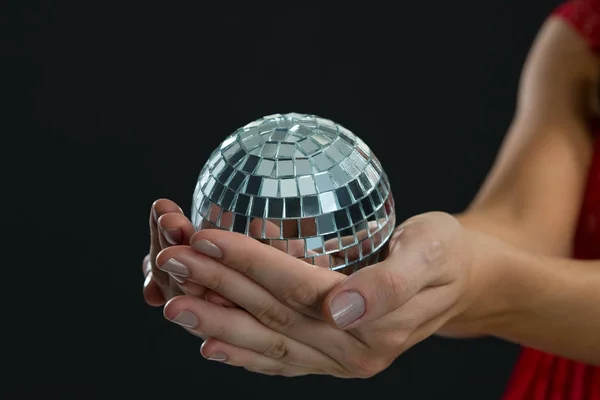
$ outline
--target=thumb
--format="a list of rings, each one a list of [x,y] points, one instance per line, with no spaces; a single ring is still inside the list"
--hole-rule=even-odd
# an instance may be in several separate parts
[[[448,241],[445,236],[451,237],[453,229],[448,229],[440,224],[433,224],[429,214],[402,225],[390,240],[390,254],[384,261],[364,268],[349,276],[329,292],[323,303],[323,312],[325,319],[338,328],[343,329],[353,328],[382,317],[398,309],[423,289],[440,283],[442,269],[438,267],[444,264]]]

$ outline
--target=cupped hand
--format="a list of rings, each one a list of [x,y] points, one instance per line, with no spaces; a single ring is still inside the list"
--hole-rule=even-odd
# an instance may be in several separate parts
[[[384,369],[407,349],[431,335],[444,330],[453,335],[471,335],[479,332],[479,325],[473,322],[484,315],[486,302],[481,300],[493,281],[493,270],[482,267],[484,260],[503,250],[493,239],[463,228],[452,216],[442,213],[430,213],[412,218],[398,228],[390,241],[389,256],[381,263],[364,268],[349,276],[311,265],[301,260],[239,234],[209,229],[194,234],[188,246],[174,246],[161,251],[157,258],[157,265],[160,270],[177,273],[182,279],[180,285],[184,290],[189,285],[200,285],[238,305],[240,309],[220,307],[204,299],[186,295],[174,297],[164,308],[166,318],[205,338],[201,351],[204,357],[262,373],[290,376],[322,374],[348,378],[373,376]]]
[[[169,274],[158,269],[156,265],[156,258],[160,251],[174,245],[188,244],[195,231],[191,223],[177,204],[167,199],[159,199],[152,204],[149,218],[150,236],[150,245],[149,254],[144,257],[142,267],[144,278],[143,292],[145,300],[150,306],[162,306],[170,299],[178,295],[187,294],[210,299],[214,303],[226,306],[234,306],[231,302],[199,285],[188,285],[187,291],[182,290],[179,284],[180,280],[176,274]]]

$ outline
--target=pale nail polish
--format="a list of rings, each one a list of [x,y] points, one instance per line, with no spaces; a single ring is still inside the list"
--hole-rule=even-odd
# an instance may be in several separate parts
[[[169,276],[175,280],[178,284],[183,284],[187,281],[184,279],[180,276],[173,274],[169,274]]]
[[[194,328],[197,326],[198,322],[196,315],[189,311],[185,310],[183,311],[182,311],[174,318],[171,321],[180,325],[187,328]]]
[[[198,240],[200,241],[193,242],[190,246],[195,250],[209,257],[216,258],[220,258],[224,256],[221,251],[216,245],[211,242],[207,240]]]
[[[217,353],[214,353],[207,359],[215,361],[223,362],[227,361],[228,357],[227,354],[220,352],[215,352]]]
[[[189,271],[186,265],[173,258],[171,258],[163,264],[159,266],[159,269],[172,275],[177,275],[181,277],[189,277]]]
[[[332,317],[336,325],[340,328],[344,328],[354,322],[361,317],[362,317],[365,312],[365,301],[362,295],[355,291],[345,291],[334,297],[330,304],[330,309]]]
[[[182,239],[182,234],[181,229],[177,228],[162,228],[162,233],[165,239],[169,244],[173,245],[177,245],[181,243]]]

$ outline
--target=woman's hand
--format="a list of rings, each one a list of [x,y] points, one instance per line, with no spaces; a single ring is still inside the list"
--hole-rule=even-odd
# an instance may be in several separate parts
[[[175,245],[188,244],[195,231],[191,223],[177,204],[167,199],[158,199],[152,205],[149,218],[150,234],[150,247],[149,254],[144,257],[142,267],[144,278],[143,292],[146,302],[152,306],[162,306],[167,301],[175,296],[183,294],[192,294],[203,298],[207,298],[214,303],[226,306],[234,306],[233,304],[215,293],[210,292],[199,286],[188,287],[193,293],[186,293],[178,284],[179,280],[176,275],[166,273],[158,269],[155,262],[158,253],[162,250]]]
[[[502,253],[503,246],[487,236],[464,229],[452,216],[441,213],[431,213],[411,218],[399,227],[390,242],[390,254],[385,261],[363,269],[348,277],[342,274],[313,266],[243,235],[217,230],[206,230],[196,233],[191,239],[191,246],[176,246],[165,249],[157,256],[157,265],[162,271],[175,272],[186,281],[180,284],[184,290],[189,285],[202,285],[241,307],[233,308],[220,307],[195,296],[179,296],[169,301],[164,310],[165,317],[206,338],[201,351],[205,357],[262,373],[292,376],[311,374],[325,374],[340,377],[371,377],[384,369],[402,352],[443,328],[450,334],[468,335],[486,333],[481,327],[481,319],[490,311],[487,299],[493,298],[494,269],[488,267],[487,262]]]

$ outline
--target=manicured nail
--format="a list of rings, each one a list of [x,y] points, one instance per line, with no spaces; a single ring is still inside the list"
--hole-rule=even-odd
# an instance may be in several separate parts
[[[190,246],[195,250],[207,256],[214,258],[220,258],[224,256],[221,251],[216,245],[211,242],[207,240],[198,240],[200,241],[193,242]]]
[[[148,273],[144,281],[143,287],[145,288],[149,285],[152,280],[152,272],[148,272]]]
[[[156,221],[157,223],[158,219],[160,216],[156,209],[154,205],[152,207],[152,212],[155,223]]]
[[[189,271],[186,265],[173,258],[171,258],[163,264],[159,266],[159,269],[172,275],[177,275],[181,277],[189,277]]]
[[[187,328],[194,328],[197,326],[198,322],[196,315],[189,311],[185,310],[183,311],[182,311],[174,318],[171,321],[180,325]]]
[[[180,228],[161,228],[162,233],[165,239],[169,244],[173,245],[177,245],[181,243],[183,234]]]
[[[227,354],[226,354],[222,352],[217,352],[215,353],[214,353],[207,359],[215,361],[223,362],[227,361],[228,357]]]
[[[362,295],[355,291],[345,291],[334,297],[330,304],[330,312],[335,323],[339,328],[343,328],[351,324],[364,315],[365,311],[365,301]]]
[[[174,274],[169,274],[169,276],[175,280],[178,284],[183,284],[187,281],[186,280],[179,276]]]

